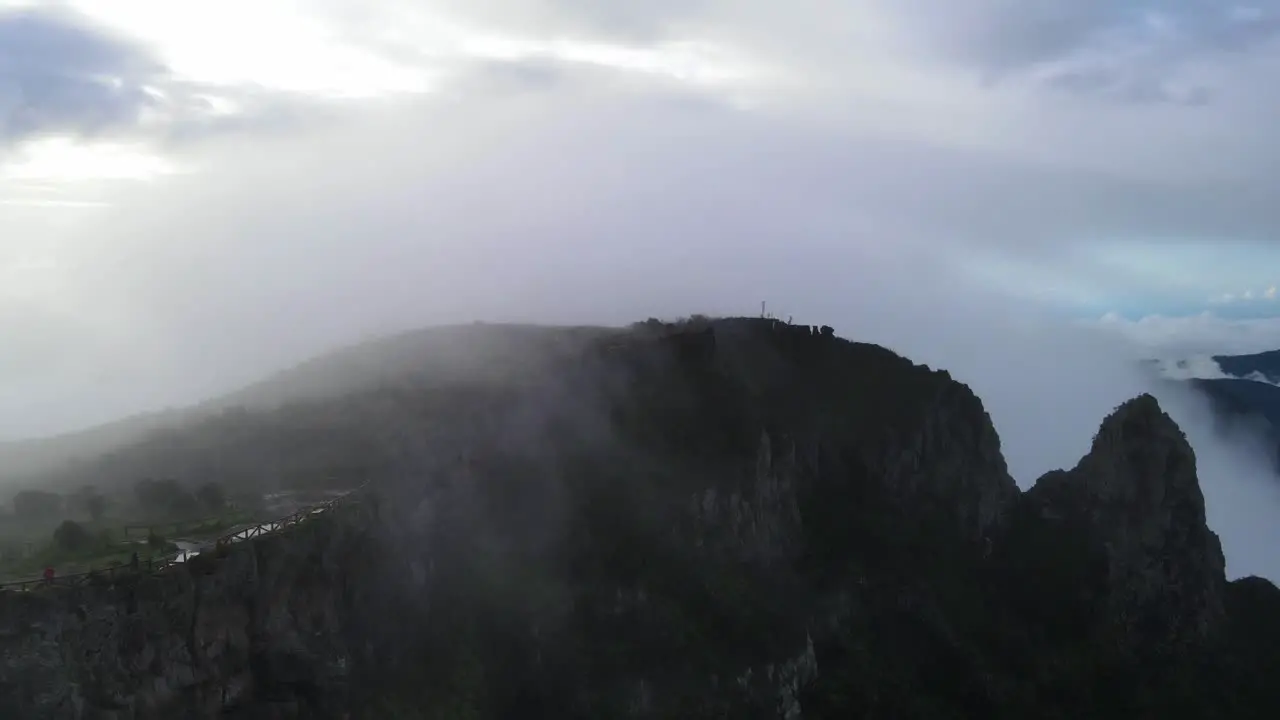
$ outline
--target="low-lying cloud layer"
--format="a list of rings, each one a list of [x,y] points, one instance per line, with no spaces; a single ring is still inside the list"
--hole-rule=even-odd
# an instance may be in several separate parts
[[[1280,482],[1262,437],[1247,429],[1223,430],[1216,426],[1207,399],[1181,383],[1169,382],[1141,363],[1146,349],[1100,329],[1041,318],[1025,312],[972,320],[944,310],[934,316],[934,323],[955,322],[965,329],[960,334],[927,333],[897,325],[875,326],[869,332],[916,360],[945,368],[975,389],[994,420],[1011,473],[1024,490],[1047,470],[1071,467],[1086,453],[1102,418],[1124,399],[1146,392],[1156,395],[1163,407],[1183,429],[1197,455],[1197,468],[1206,501],[1209,524],[1223,542],[1229,578],[1254,574],[1280,579],[1280,560],[1273,549],[1280,545]],[[918,322],[929,322],[925,314],[911,316]]]
[[[651,316],[754,313],[763,299],[779,315],[834,325],[843,336],[884,343],[971,383],[990,407],[1019,483],[1078,460],[1106,411],[1151,385],[1136,363],[1154,347],[1206,353],[1280,348],[1280,326],[1218,319],[1109,320],[1102,329],[1080,327],[1080,316],[1201,302],[1238,288],[1271,286],[1280,211],[1272,196],[1278,174],[1275,2],[1248,11],[1202,2],[1164,6],[1055,0],[1030,7],[994,2],[719,2],[606,5],[567,0],[465,4],[278,0],[196,7],[122,0],[117,3],[64,2],[0,17],[0,395],[0,437],[42,434],[221,393],[330,347],[401,328],[472,319],[620,323]],[[1267,571],[1277,503],[1253,454],[1214,440],[1190,402],[1171,399],[1196,444],[1215,528],[1224,535],[1233,574]],[[85,154],[51,155],[48,136],[112,143],[153,161],[127,173],[88,168]],[[1214,253],[1236,259],[1215,275]]]
[[[1230,355],[1258,353],[1280,348],[1280,317],[1230,319],[1206,312],[1190,316],[1176,317],[1154,315],[1135,320],[1129,320],[1113,315],[1104,316],[1098,325],[1146,348],[1151,357],[1177,359],[1198,355]]]

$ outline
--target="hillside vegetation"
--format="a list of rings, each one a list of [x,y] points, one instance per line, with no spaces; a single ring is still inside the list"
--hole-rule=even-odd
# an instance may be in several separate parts
[[[495,387],[524,382],[537,375],[538,369],[581,349],[588,340],[620,332],[612,328],[477,324],[425,329],[369,342],[318,357],[236,392],[192,407],[130,418],[101,427],[47,439],[0,444],[0,486],[16,489],[35,487],[69,490],[91,483],[108,491],[126,489],[143,478],[175,478],[194,485],[214,479],[234,491],[348,486],[393,465],[396,442],[440,405],[442,395],[431,399],[426,393],[464,391],[468,387]]]

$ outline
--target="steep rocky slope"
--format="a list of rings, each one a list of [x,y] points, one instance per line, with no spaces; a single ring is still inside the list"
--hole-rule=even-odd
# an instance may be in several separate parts
[[[530,358],[520,383],[459,382],[397,395],[411,419],[389,443],[396,462],[385,467],[358,527],[337,531],[324,552],[294,552],[298,575],[319,581],[278,585],[274,596],[246,575],[253,610],[224,613],[227,638],[255,636],[258,647],[312,645],[250,670],[240,642],[201,683],[178,683],[184,703],[137,717],[177,717],[239,677],[241,707],[315,696],[308,684],[338,666],[349,692],[317,700],[311,717],[346,711],[367,718],[998,718],[1273,717],[1280,708],[1280,591],[1261,578],[1226,583],[1221,548],[1207,526],[1192,448],[1152,397],[1132,398],[1104,420],[1091,450],[1074,469],[1048,474],[1023,494],[1009,477],[990,418],[967,386],[882,348],[840,340],[830,331],[755,318],[599,334],[554,359]],[[27,625],[7,623],[0,647],[42,647],[43,665],[6,650],[0,701],[21,702],[14,677],[81,682],[48,669],[78,646],[83,620],[47,620],[41,646]],[[119,685],[155,683],[137,663],[126,664]],[[104,657],[118,657],[125,635],[105,633]],[[275,602],[300,611],[266,620]],[[118,602],[102,595],[81,607]]]
[[[481,717],[513,717],[529,707],[556,717],[1140,717],[1181,710],[1191,717],[1251,717],[1280,707],[1263,677],[1280,669],[1280,657],[1256,636],[1280,608],[1263,580],[1225,582],[1221,549],[1206,524],[1193,453],[1177,426],[1146,395],[1124,404],[1104,422],[1091,452],[1074,470],[1050,474],[1021,495],[1005,470],[996,434],[978,398],[944,372],[917,366],[880,347],[846,342],[813,329],[756,320],[732,320],[663,337],[640,333],[608,344],[532,395],[510,398],[500,418],[469,418],[477,426],[503,428],[481,440],[460,437],[452,464],[434,474],[443,484],[401,485],[392,507],[403,514],[399,577],[417,577],[404,593],[433,610],[402,612],[432,643],[387,654],[417,682],[413,707],[463,707]]]

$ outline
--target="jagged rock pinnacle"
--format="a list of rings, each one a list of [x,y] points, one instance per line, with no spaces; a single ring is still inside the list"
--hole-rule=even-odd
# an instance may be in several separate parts
[[[1218,538],[1206,525],[1204,499],[1196,472],[1195,454],[1182,431],[1151,395],[1143,394],[1122,404],[1103,421],[1089,452],[1072,471],[1048,473],[1027,493],[1026,502],[1043,517],[1068,525],[1105,561],[1105,593],[1110,616],[1124,624],[1137,617],[1145,619],[1125,628],[1135,642],[1162,647],[1205,636],[1217,626],[1224,613],[1225,561]]]
[[[1085,462],[1091,462],[1099,472],[1092,475],[1097,492],[1120,492],[1126,499],[1135,500],[1135,495],[1146,494],[1148,500],[1158,503],[1169,491],[1191,495],[1185,499],[1195,506],[1199,521],[1203,522],[1203,500],[1195,470],[1195,455],[1183,432],[1161,408],[1157,400],[1149,394],[1142,394],[1124,403],[1103,420]]]

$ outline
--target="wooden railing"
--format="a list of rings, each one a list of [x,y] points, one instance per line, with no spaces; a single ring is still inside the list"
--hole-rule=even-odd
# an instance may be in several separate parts
[[[183,553],[179,552],[160,558],[140,559],[136,567],[131,563],[127,563],[92,569],[87,571],[57,575],[47,578],[41,576],[0,582],[0,592],[7,591],[23,592],[37,588],[48,587],[70,588],[100,584],[110,584],[121,578],[158,572],[179,562],[175,559]]]
[[[89,585],[110,584],[120,578],[142,574],[152,574],[183,563],[207,549],[249,540],[292,527],[330,510],[340,504],[359,501],[361,492],[368,486],[368,481],[355,489],[325,502],[309,506],[287,516],[230,531],[209,541],[200,550],[181,550],[161,558],[140,559],[136,566],[131,562],[78,573],[56,576],[51,578],[37,577],[5,582],[0,582],[0,591],[12,591],[23,592],[42,587],[79,587]]]
[[[288,528],[330,510],[338,504],[358,501],[358,495],[368,486],[367,482],[360,486],[339,496],[317,504],[308,506],[284,517],[227,532],[205,544],[214,547],[243,541]],[[197,554],[201,551],[176,553],[175,557],[189,556]]]

